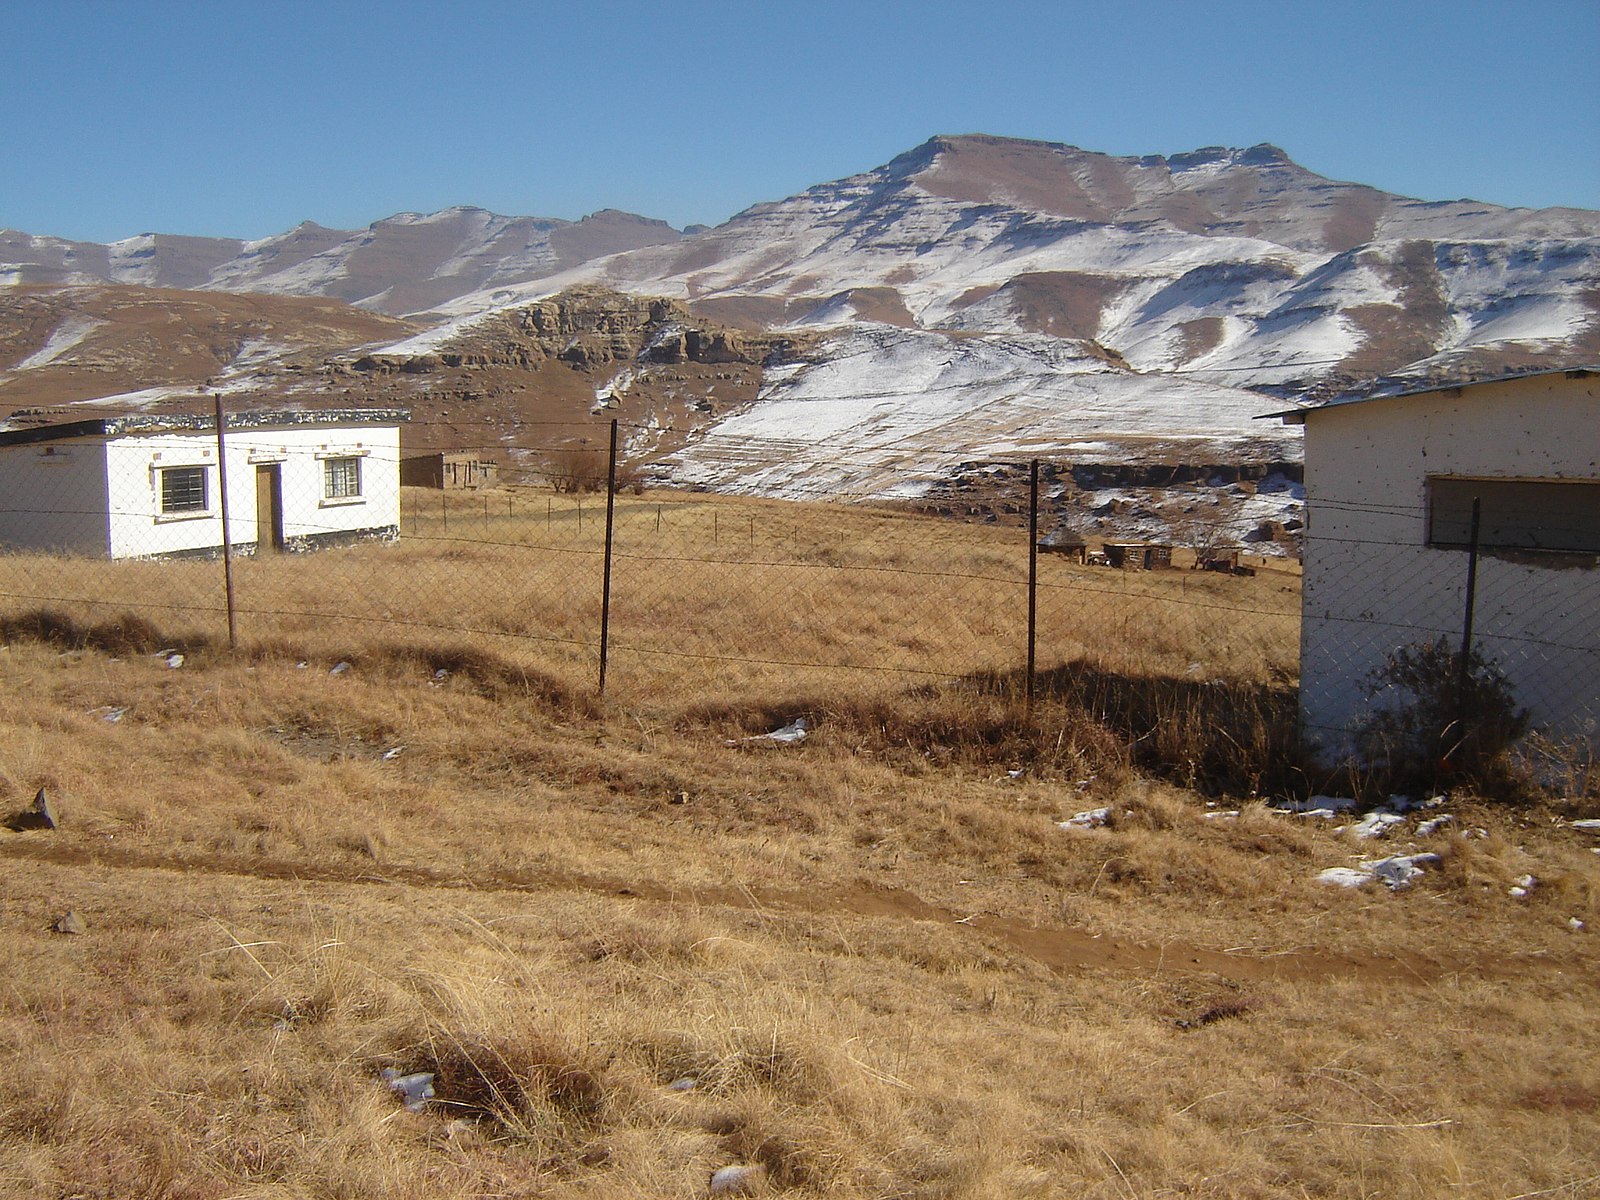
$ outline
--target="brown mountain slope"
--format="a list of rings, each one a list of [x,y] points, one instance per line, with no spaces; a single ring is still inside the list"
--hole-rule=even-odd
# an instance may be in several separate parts
[[[0,419],[19,409],[43,408],[156,387],[198,388],[219,377],[258,370],[297,373],[315,369],[326,357],[359,345],[395,340],[417,330],[417,325],[320,298],[275,297],[106,285],[62,288],[24,287],[0,290]]]
[[[420,331],[420,326],[329,300],[108,286],[0,289],[0,423],[45,424],[140,409],[194,409],[211,390],[223,392],[233,408],[399,405],[413,410],[405,435],[407,450],[477,448],[515,464],[584,440],[604,439],[611,417],[660,430],[652,445],[672,449],[690,432],[755,399],[765,360],[805,350],[808,338],[735,329],[692,313],[680,303],[589,287],[499,313],[430,353],[391,355],[373,351]]]

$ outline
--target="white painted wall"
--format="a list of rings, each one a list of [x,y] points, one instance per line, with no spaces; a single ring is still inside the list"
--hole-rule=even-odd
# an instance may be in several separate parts
[[[140,557],[219,548],[221,544],[216,442],[214,434],[203,432],[175,432],[150,435],[113,437],[105,445],[110,518],[107,550],[112,558]],[[207,509],[205,513],[161,516],[159,468],[201,466],[207,470]]]
[[[284,538],[286,542],[370,531],[399,530],[399,426],[287,427],[273,428],[237,428],[226,433],[230,542],[251,545],[258,541],[256,492],[258,464],[278,462],[282,481]],[[109,551],[112,557],[146,556],[219,548],[222,542],[215,433],[203,431],[132,435],[113,438],[107,448],[110,508]],[[161,516],[159,469],[173,466],[205,466],[208,470],[208,510],[204,515]],[[362,496],[358,501],[328,500],[324,494],[324,457],[355,456],[362,458]]]
[[[1600,392],[1595,379],[1552,375],[1312,410],[1305,419],[1305,475],[1309,518],[1305,546],[1301,687],[1302,734],[1332,759],[1348,751],[1346,732],[1368,709],[1363,683],[1394,649],[1444,636],[1456,651],[1462,632],[1468,553],[1427,547],[1427,475],[1600,480]],[[1537,724],[1559,734],[1595,734],[1589,723],[1600,718],[1600,571],[1590,564],[1523,561],[1480,556],[1474,644],[1503,668]]]
[[[103,555],[107,550],[107,503],[104,444],[87,438],[69,442],[0,447],[0,550],[28,550]]]

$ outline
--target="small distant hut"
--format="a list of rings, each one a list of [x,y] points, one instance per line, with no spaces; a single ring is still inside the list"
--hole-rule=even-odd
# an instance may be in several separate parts
[[[1170,569],[1172,565],[1172,546],[1165,544],[1135,543],[1107,543],[1103,549],[1109,565],[1114,568],[1126,570],[1149,570]]]
[[[1196,554],[1194,569],[1225,573],[1235,573],[1240,565],[1240,550],[1236,548],[1213,548]]]
[[[1066,556],[1069,560],[1080,564],[1087,563],[1089,551],[1088,543],[1082,535],[1075,530],[1062,525],[1040,539],[1038,546],[1040,551]]]
[[[472,452],[433,452],[403,458],[401,464],[401,485],[408,486],[452,490],[493,488],[498,483],[499,463]]]

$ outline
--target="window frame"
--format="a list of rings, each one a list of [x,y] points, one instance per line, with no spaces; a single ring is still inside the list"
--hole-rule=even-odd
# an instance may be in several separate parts
[[[212,493],[209,464],[183,464],[154,466],[156,511],[155,518],[158,522],[184,521],[204,518],[212,515]],[[169,479],[174,479],[180,472],[198,478],[198,503],[193,503],[193,485],[187,486],[183,489],[190,498],[180,506],[173,506],[171,502],[179,498],[177,486],[169,487]]]
[[[322,497],[320,502],[323,507],[365,503],[364,474],[362,467],[363,454],[353,453],[349,454],[331,454],[319,456],[322,466]],[[349,471],[353,484],[353,490],[335,492],[335,473]]]
[[[1600,480],[1571,478],[1491,477],[1450,475],[1426,476],[1426,544],[1429,548],[1460,551],[1470,549],[1470,511],[1473,496],[1483,501],[1478,550],[1484,554],[1592,558],[1600,554]]]

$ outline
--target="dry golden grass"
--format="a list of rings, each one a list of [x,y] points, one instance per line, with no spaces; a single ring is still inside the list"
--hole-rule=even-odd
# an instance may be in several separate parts
[[[118,607],[202,587],[208,563],[53,564],[105,606],[6,600],[0,676],[0,808],[19,809],[44,785],[64,815],[58,831],[1,832],[0,1194],[28,1197],[698,1197],[717,1166],[758,1164],[773,1195],[862,1197],[1579,1197],[1600,1187],[1600,1071],[1594,1051],[1600,856],[1555,817],[1600,814],[1594,795],[1515,811],[1454,798],[1455,823],[1426,839],[1394,834],[1379,853],[1414,844],[1444,859],[1408,892],[1330,889],[1313,876],[1375,852],[1323,823],[1267,811],[1250,793],[1268,786],[1294,654],[1283,581],[1084,575],[1080,587],[1117,591],[1115,612],[1178,615],[1097,626],[1088,603],[1055,613],[1093,660],[1045,674],[1031,719],[1016,704],[1018,653],[983,648],[1016,635],[1005,531],[943,527],[894,514],[796,508],[695,498],[663,501],[663,527],[713,525],[723,564],[689,561],[655,579],[650,624],[620,622],[610,704],[594,701],[589,646],[506,637],[493,622],[585,643],[584,613],[513,601],[523,571],[550,597],[593,549],[562,553],[508,547],[541,523],[543,503],[523,496],[498,545],[408,536],[402,545],[240,565],[249,592],[240,654],[225,651],[213,611]],[[763,595],[756,574],[809,594],[775,659],[919,654],[956,678],[714,662],[686,683],[680,651],[711,635],[708,605]],[[851,614],[865,585],[821,555],[847,560],[964,563],[981,606],[910,632],[892,610]],[[754,646],[790,608],[729,602],[715,626],[732,646]],[[439,1095],[425,1112],[407,1113],[379,1079],[383,1068],[434,1071]],[[804,711],[819,725],[799,747],[737,741]],[[418,625],[307,616],[355,581],[347,601]],[[656,534],[654,498],[642,499],[623,542],[642,562]],[[1219,628],[1222,606],[1265,609],[1290,630]],[[1105,829],[1064,831],[1055,822],[1099,804],[1112,810]],[[435,599],[464,563],[486,564],[477,582]],[[1525,899],[1508,893],[1524,873],[1539,880]],[[73,909],[87,932],[52,932]]]

